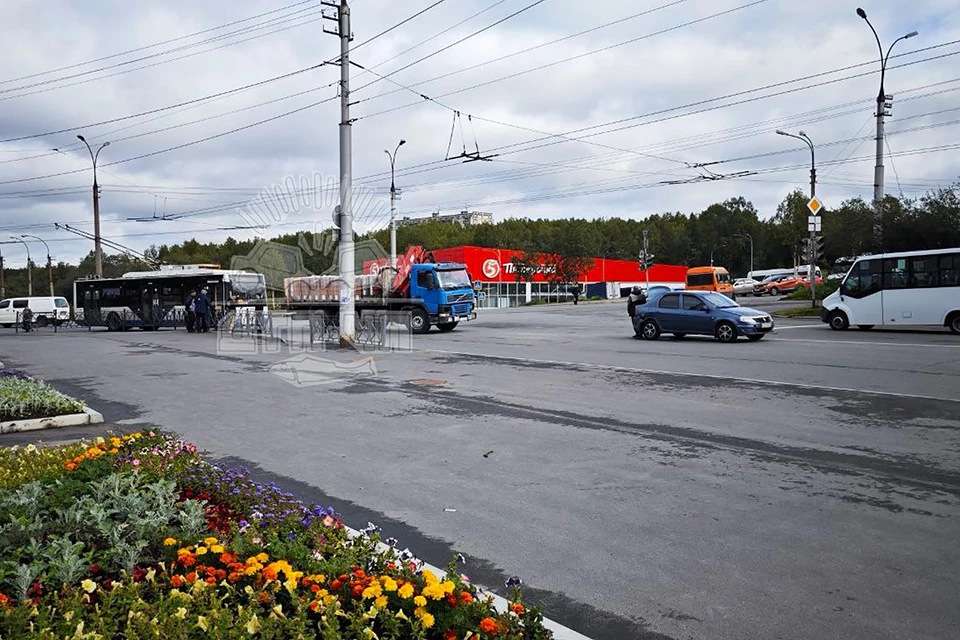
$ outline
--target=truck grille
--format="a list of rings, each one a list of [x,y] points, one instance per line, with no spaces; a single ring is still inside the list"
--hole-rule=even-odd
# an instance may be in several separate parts
[[[473,297],[473,293],[466,293],[464,294],[456,294],[448,296],[447,299],[448,303],[452,304],[459,303],[468,302],[472,301]]]
[[[452,306],[452,314],[458,316],[466,315],[470,313],[470,304],[457,304]]]

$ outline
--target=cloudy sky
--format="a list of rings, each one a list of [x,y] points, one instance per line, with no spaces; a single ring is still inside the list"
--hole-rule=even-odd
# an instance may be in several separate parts
[[[386,225],[390,166],[385,150],[406,139],[396,158],[400,216],[473,209],[505,217],[642,217],[665,211],[695,212],[728,197],[744,195],[767,217],[790,189],[808,184],[809,151],[798,141],[774,134],[776,129],[807,132],[817,146],[818,194],[828,206],[857,195],[871,199],[875,148],[873,106],[879,83],[879,51],[871,29],[855,14],[857,3],[834,0],[616,0],[588,3],[566,0],[352,0],[353,173],[361,229]],[[103,236],[138,249],[190,239],[208,241],[328,227],[339,167],[337,65],[317,66],[338,56],[339,44],[317,1],[270,0],[127,2],[116,0],[5,0],[0,41],[0,238],[27,233],[47,239],[55,260],[75,261],[92,249],[92,243],[55,228],[54,222],[93,232],[90,156],[76,134],[83,134],[95,150],[109,140],[98,159]],[[955,0],[859,0],[886,48],[898,37],[916,29],[920,35],[897,44],[890,59],[885,89],[895,97],[887,129],[886,192],[916,196],[960,177],[960,7]],[[277,208],[272,220],[241,213],[262,192],[271,203],[292,189],[301,203]],[[22,246],[2,245],[9,267],[24,259]],[[464,163],[463,152],[474,154],[490,160]]]

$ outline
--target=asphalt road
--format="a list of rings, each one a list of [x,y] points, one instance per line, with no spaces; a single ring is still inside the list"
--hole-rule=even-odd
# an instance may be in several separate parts
[[[598,639],[888,638],[939,639],[960,637],[960,337],[943,332],[833,332],[818,322],[779,320],[776,333],[757,343],[720,344],[710,339],[634,341],[624,305],[601,303],[491,311],[451,333],[416,336],[412,352],[377,355],[371,364],[348,352],[305,352],[294,345],[260,344],[260,353],[239,353],[254,344],[175,332],[20,334],[0,330],[0,361],[28,369],[87,399],[113,425],[129,428],[148,423],[175,430],[219,458],[246,465],[311,500],[336,505],[353,527],[373,521],[432,564],[444,566],[457,551],[468,557],[463,571],[485,586],[499,587],[512,574],[522,577],[532,600],[545,605],[549,617]],[[0,436],[2,444],[25,436]]]

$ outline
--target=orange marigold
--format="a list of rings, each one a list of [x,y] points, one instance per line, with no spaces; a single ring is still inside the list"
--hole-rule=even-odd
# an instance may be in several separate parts
[[[0,606],[4,606],[9,602],[9,598],[5,595],[1,593],[0,594]]]
[[[474,599],[471,593],[467,591],[463,591],[460,595],[460,599],[464,604],[468,604],[472,603]]]
[[[499,627],[496,621],[490,617],[486,617],[480,621],[480,629],[484,632],[494,634],[498,632]]]
[[[197,577],[197,573],[192,571],[186,575],[185,578],[187,582],[192,584],[192,583],[196,581]]]
[[[453,630],[448,630],[444,632],[443,640],[457,640],[457,635],[455,631]]]
[[[211,586],[215,585],[217,581],[215,577],[209,577],[205,579],[206,584],[210,586]]]
[[[525,607],[519,603],[512,603],[509,607],[510,611],[514,613],[519,616],[523,615],[525,611]]]
[[[230,584],[234,584],[240,580],[241,575],[234,570],[227,575],[227,579]]]
[[[262,570],[262,575],[268,580],[276,580],[278,576],[276,569],[269,565]]]
[[[174,588],[178,588],[183,586],[184,582],[183,578],[179,575],[173,575],[170,580],[171,584]]]

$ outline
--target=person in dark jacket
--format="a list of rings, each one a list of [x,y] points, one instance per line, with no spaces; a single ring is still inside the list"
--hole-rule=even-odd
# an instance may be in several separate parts
[[[191,290],[185,302],[185,321],[188,332],[192,333],[195,331],[196,321],[195,305],[196,295],[196,290]]]
[[[209,329],[209,315],[212,307],[211,302],[207,294],[207,290],[203,289],[197,297],[195,301],[196,325],[196,331],[199,333],[206,333]]]
[[[628,314],[632,319],[634,316],[636,307],[645,303],[646,301],[646,296],[643,290],[640,286],[634,286],[631,291],[630,295],[628,297]]]
[[[581,294],[581,289],[579,284],[575,284],[569,289],[573,296],[573,301],[574,305],[577,305]]]

